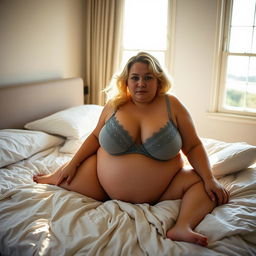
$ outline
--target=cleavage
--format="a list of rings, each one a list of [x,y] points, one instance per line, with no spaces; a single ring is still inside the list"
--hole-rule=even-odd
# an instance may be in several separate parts
[[[143,143],[141,137],[142,136],[138,136],[139,140],[138,139],[134,141],[132,136],[130,134],[128,130],[124,128],[124,127],[116,117],[114,114],[113,117],[118,126],[120,127],[130,139],[132,144],[135,145],[143,145],[147,143],[147,141],[151,140],[164,129],[168,126],[169,120],[166,122],[166,124],[161,127],[155,132],[153,132],[151,136],[149,136]]]

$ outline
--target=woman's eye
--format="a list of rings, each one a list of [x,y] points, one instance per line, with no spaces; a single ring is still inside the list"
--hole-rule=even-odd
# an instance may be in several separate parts
[[[153,76],[147,75],[148,76],[144,76],[143,79],[145,81],[149,81],[153,79]],[[136,82],[140,80],[140,77],[138,76],[134,76],[130,77],[131,80],[136,81]]]
[[[153,79],[153,77],[151,76],[145,76],[144,80],[145,78],[145,81],[149,81]]]
[[[134,81],[138,81],[139,79],[139,77],[135,76],[133,76],[130,78]]]

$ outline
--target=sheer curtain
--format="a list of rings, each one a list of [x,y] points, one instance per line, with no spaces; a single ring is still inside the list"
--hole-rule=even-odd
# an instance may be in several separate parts
[[[105,96],[102,90],[107,86],[110,81],[112,76],[117,69],[120,62],[121,52],[121,36],[124,4],[124,0],[86,0],[85,3],[85,77],[84,81],[89,87],[89,94],[87,102],[90,103],[103,105],[105,102]]]

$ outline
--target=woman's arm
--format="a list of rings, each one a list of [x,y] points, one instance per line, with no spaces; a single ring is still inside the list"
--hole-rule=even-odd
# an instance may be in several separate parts
[[[110,115],[112,110],[111,109],[108,105],[106,105],[103,110],[99,119],[98,123],[96,127],[90,135],[88,136],[79,149],[68,164],[64,166],[60,172],[59,171],[59,176],[56,185],[59,185],[65,178],[67,182],[69,184],[70,184],[76,173],[77,169],[87,158],[96,153],[99,147],[100,147],[98,139],[99,133],[103,126],[104,126],[106,118]]]
[[[218,201],[218,204],[222,204],[227,202],[229,197],[228,193],[225,189],[214,177],[212,173],[211,168],[207,154],[201,141],[198,136],[190,114],[183,104],[174,96],[170,96],[171,100],[174,117],[178,128],[182,138],[182,150],[188,159],[191,165],[194,169],[200,176],[204,182],[206,191],[211,199],[215,201],[215,196]]]

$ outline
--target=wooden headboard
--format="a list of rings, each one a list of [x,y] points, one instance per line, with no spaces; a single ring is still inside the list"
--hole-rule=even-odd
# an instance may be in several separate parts
[[[48,115],[67,108],[84,104],[83,81],[81,78],[69,78],[67,79],[55,80],[10,86],[0,87],[0,129],[13,128],[23,128],[26,123],[46,116]]]

